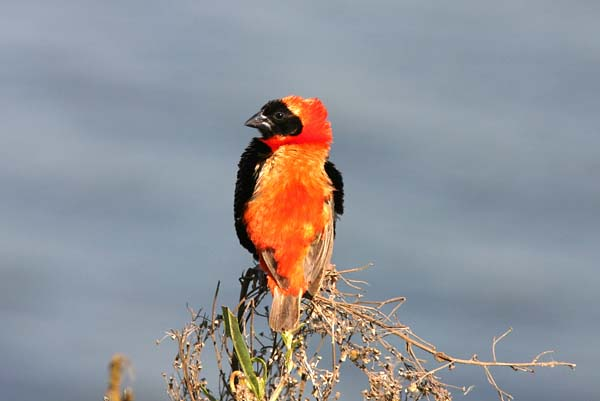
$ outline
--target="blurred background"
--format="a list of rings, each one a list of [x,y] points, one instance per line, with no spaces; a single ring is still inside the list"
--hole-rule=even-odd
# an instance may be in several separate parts
[[[376,266],[357,277],[370,281],[368,297],[378,299],[399,295],[409,297],[399,316],[417,333],[452,355],[489,357],[491,339],[513,326],[514,331],[498,348],[498,358],[524,361],[545,350],[556,349],[555,359],[577,362],[577,369],[542,369],[531,375],[496,369],[498,384],[521,400],[597,400],[597,364],[600,357],[599,271],[600,247],[600,3],[592,1],[478,2],[387,1],[350,4],[338,1],[277,2],[131,1],[34,1],[0,2],[0,222],[0,386],[6,400],[63,400],[101,399],[107,380],[107,365],[113,352],[124,352],[133,362],[137,400],[167,400],[161,372],[170,372],[175,348],[172,343],[154,344],[167,329],[183,327],[188,318],[186,305],[209,308],[217,281],[221,280],[221,304],[234,305],[240,273],[252,263],[250,255],[239,245],[233,228],[232,201],[238,158],[255,132],[242,124],[268,100],[290,94],[322,98],[329,110],[335,138],[331,158],[345,175],[346,212],[339,224],[334,260],[341,269],[373,262]],[[466,398],[456,392],[455,399],[491,400],[497,397],[480,369],[464,367],[442,375],[446,383],[477,386]],[[359,391],[367,385],[354,369],[347,370],[357,379],[344,381],[343,400],[360,400]]]

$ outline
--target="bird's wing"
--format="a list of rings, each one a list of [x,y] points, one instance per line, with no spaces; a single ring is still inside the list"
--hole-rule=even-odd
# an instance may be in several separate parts
[[[246,224],[243,218],[247,203],[252,197],[254,193],[258,176],[265,161],[272,153],[268,145],[256,138],[254,138],[242,154],[238,166],[237,179],[235,188],[234,205],[234,214],[236,231],[240,244],[244,247],[257,258],[256,248],[249,237],[246,228]]]
[[[282,289],[289,289],[289,279],[281,275],[277,271],[277,261],[275,260],[274,251],[270,249],[267,249],[260,252],[260,260],[261,264],[267,270],[269,274],[276,282],[278,287]]]
[[[329,269],[333,249],[335,217],[333,217],[330,222],[326,224],[323,231],[312,243],[308,253],[304,261],[304,275],[308,290],[311,295],[316,295],[320,289],[321,281],[325,271]],[[335,203],[333,199],[326,202],[326,206],[330,208],[331,216],[334,216]]]
[[[333,232],[335,237],[336,220],[339,216],[343,214],[344,210],[344,188],[342,176],[338,169],[337,169],[333,163],[327,160],[324,165],[325,170],[334,188],[333,194],[334,208],[335,215],[333,221]]]

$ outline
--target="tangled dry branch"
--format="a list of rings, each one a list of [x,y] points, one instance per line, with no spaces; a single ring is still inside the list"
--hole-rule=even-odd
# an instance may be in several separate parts
[[[365,268],[360,268],[341,271],[332,270],[324,277],[322,294],[305,300],[303,324],[292,336],[281,335],[270,330],[266,324],[268,309],[259,307],[266,294],[264,276],[258,268],[249,268],[240,279],[241,287],[235,322],[239,327],[240,339],[227,330],[227,311],[218,314],[216,307],[218,287],[210,314],[190,310],[193,319],[181,330],[170,330],[166,336],[179,344],[174,363],[175,375],[165,376],[168,394],[173,401],[256,400],[283,400],[302,401],[310,396],[319,401],[340,399],[341,393],[336,387],[339,381],[342,364],[352,364],[362,372],[368,381],[368,388],[362,392],[365,400],[417,400],[425,397],[439,401],[452,400],[450,389],[468,393],[470,388],[453,386],[442,382],[438,374],[461,365],[480,366],[501,400],[513,399],[511,395],[499,386],[492,373],[493,367],[509,367],[517,371],[533,372],[533,368],[563,366],[575,368],[573,363],[542,359],[547,358],[549,351],[543,352],[526,362],[509,362],[496,360],[496,345],[510,333],[510,329],[492,341],[490,361],[481,360],[475,355],[468,359],[459,358],[442,351],[419,337],[399,321],[396,312],[405,299],[400,297],[378,302],[364,300],[362,287],[366,282],[349,279],[349,275]],[[216,364],[218,371],[218,383],[209,384],[203,373],[204,362]]]

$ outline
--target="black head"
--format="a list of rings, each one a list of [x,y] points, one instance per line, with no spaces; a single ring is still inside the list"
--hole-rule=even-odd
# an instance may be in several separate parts
[[[302,131],[303,126],[300,118],[292,113],[282,100],[273,100],[265,104],[260,111],[245,122],[245,125],[259,130],[265,139],[269,138],[275,135],[288,135],[292,136],[299,135]]]

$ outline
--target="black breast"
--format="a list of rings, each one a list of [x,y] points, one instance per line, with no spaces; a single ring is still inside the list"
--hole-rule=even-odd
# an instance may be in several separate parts
[[[234,214],[236,231],[240,244],[257,258],[256,250],[254,245],[248,236],[246,229],[246,225],[243,219],[243,215],[245,211],[246,205],[251,198],[254,192],[258,175],[266,159],[271,156],[272,152],[268,145],[256,138],[254,138],[243,153],[238,164],[238,169],[234,200]]]

